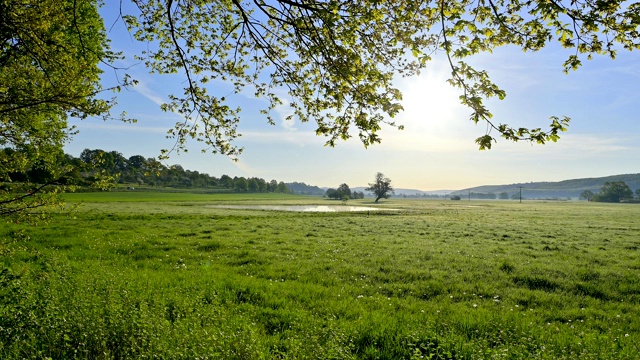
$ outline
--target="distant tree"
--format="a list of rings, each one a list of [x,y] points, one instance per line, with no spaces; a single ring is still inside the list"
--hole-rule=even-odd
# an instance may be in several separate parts
[[[364,192],[353,191],[352,194],[352,198],[355,199],[363,199],[364,197]]]
[[[605,183],[598,194],[594,195],[593,201],[604,202],[619,202],[623,200],[628,200],[633,198],[633,192],[624,181],[614,181],[612,182],[605,182]]]
[[[277,192],[278,186],[278,182],[274,179],[272,179],[268,184],[268,192]]]
[[[243,177],[238,178],[234,179],[234,184],[233,186],[234,190],[241,192],[246,192],[248,187],[248,183],[246,179]]]
[[[136,169],[141,169],[145,166],[146,160],[143,156],[139,155],[135,155],[128,158],[128,166],[133,168]]]
[[[97,165],[100,161],[99,160],[104,152],[105,151],[97,149],[93,150],[89,149],[85,149],[81,152],[80,156],[80,160],[81,160],[86,164],[93,164]]]
[[[223,187],[228,189],[233,188],[233,179],[229,176],[225,174],[223,174],[220,178],[218,182],[219,186]]]
[[[373,192],[376,197],[376,203],[382,198],[389,198],[394,191],[394,190],[391,184],[391,180],[385,177],[383,173],[379,172],[376,175],[374,183],[369,183],[369,187],[364,190]]]
[[[595,194],[591,191],[589,190],[585,190],[580,194],[580,198],[584,199],[588,201],[592,201],[593,198]]]
[[[506,192],[502,192],[498,195],[499,197],[499,199],[506,200],[510,199],[509,198],[509,194]]]
[[[185,172],[186,176],[189,180],[188,185],[191,187],[203,187],[205,183],[204,182],[201,178],[200,173],[197,171],[186,170]]]
[[[277,186],[276,191],[276,192],[281,193],[288,193],[290,192],[289,189],[283,181],[280,181]]]
[[[635,198],[636,200],[640,200],[640,189],[636,189],[635,194]]]
[[[340,185],[337,190],[340,194],[340,198],[343,199],[344,197],[348,197],[350,199],[352,195],[352,193],[349,186],[345,183],[344,183]]]
[[[461,200],[461,196],[457,195],[453,195],[449,198],[452,200]]]
[[[327,197],[330,199],[340,199],[339,193],[336,189],[330,188],[326,190],[325,195]]]
[[[177,174],[183,175],[185,172],[184,168],[179,164],[176,164],[169,166],[169,170]]]
[[[116,151],[112,151],[110,152],[109,153],[111,160],[112,158],[113,167],[114,171],[120,172],[125,170],[128,164],[128,160],[122,155],[122,153]]]
[[[250,178],[248,181],[248,188],[250,192],[258,192],[259,188],[258,182],[257,182],[256,178]]]
[[[265,180],[261,178],[256,178],[256,180],[258,184],[258,191],[262,193],[267,191],[267,184]]]

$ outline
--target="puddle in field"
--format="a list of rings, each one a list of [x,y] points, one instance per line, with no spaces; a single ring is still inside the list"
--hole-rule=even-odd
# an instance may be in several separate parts
[[[335,205],[292,205],[288,206],[284,205],[210,205],[211,208],[234,209],[263,210],[298,212],[347,212],[370,211],[382,211],[397,210],[397,209],[357,206]]]

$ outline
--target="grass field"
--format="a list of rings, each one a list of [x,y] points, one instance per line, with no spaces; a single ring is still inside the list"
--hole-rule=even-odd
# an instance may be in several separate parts
[[[380,206],[398,210],[360,213],[302,213],[208,208],[212,204],[336,204],[326,199],[275,195],[121,193],[67,194],[67,202],[80,205],[74,212],[54,214],[49,224],[34,227],[20,224],[1,225],[0,322],[0,359],[44,358],[117,359],[163,358],[168,359],[528,359],[637,359],[640,351],[640,205],[579,202],[445,201],[386,200]],[[373,205],[371,199],[349,201],[349,205]]]

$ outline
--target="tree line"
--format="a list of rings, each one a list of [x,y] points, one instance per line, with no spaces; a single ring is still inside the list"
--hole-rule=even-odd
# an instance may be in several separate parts
[[[365,195],[364,192],[352,191],[349,186],[345,182],[336,189],[330,188],[326,190],[325,195],[327,197],[330,199],[338,200],[361,199],[363,199]]]
[[[582,198],[588,201],[601,202],[640,202],[640,189],[635,189],[635,194],[624,181],[614,181],[610,182],[605,182],[604,184],[598,193],[594,193],[589,190],[583,191],[580,196]]]
[[[387,199],[394,193],[394,189],[389,178],[385,177],[383,173],[379,172],[376,173],[374,182],[369,184],[365,191],[373,193],[376,204],[381,198]],[[351,191],[349,187],[345,182],[336,189],[327,189],[325,196],[331,199],[341,200],[358,199],[363,199],[365,196],[364,192]]]
[[[209,188],[237,192],[264,193],[291,193],[285,182],[274,180],[269,181],[256,177],[232,177],[228,175],[217,177],[208,174],[186,169],[177,164],[168,166],[153,158],[146,158],[141,155],[134,155],[127,158],[122,153],[115,151],[106,151],[99,149],[84,149],[78,158],[68,154],[61,155],[58,161],[59,166],[69,168],[63,175],[56,179],[57,173],[49,170],[45,167],[33,166],[22,172],[16,172],[9,174],[12,181],[17,182],[36,184],[43,184],[55,181],[57,185],[67,185],[107,189],[119,184],[128,184],[132,187],[145,185],[155,187],[190,188]],[[9,148],[1,149],[3,157],[12,156],[15,151]]]

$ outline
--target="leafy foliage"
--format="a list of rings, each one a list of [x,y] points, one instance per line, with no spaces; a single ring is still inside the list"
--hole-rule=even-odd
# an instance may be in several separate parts
[[[375,202],[377,202],[382,198],[389,198],[393,194],[394,190],[391,184],[391,180],[385,177],[383,173],[377,172],[374,183],[369,183],[369,187],[364,190],[373,192],[376,198]]]
[[[365,197],[363,192],[352,191],[349,186],[345,182],[336,189],[331,188],[327,189],[324,195],[330,199],[338,200],[361,199]]]
[[[275,180],[267,181],[261,178],[253,177],[248,178],[223,175],[219,178],[208,174],[185,169],[180,164],[165,165],[154,158],[146,158],[140,155],[134,155],[128,158],[116,151],[106,151],[99,149],[84,149],[78,159],[68,154],[58,161],[63,166],[74,170],[66,173],[57,181],[62,184],[69,185],[82,189],[89,187],[93,189],[107,190],[114,187],[118,184],[125,184],[132,188],[143,186],[148,189],[154,187],[158,187],[185,189],[208,189],[212,191],[262,193],[290,193],[289,189],[284,182]],[[43,183],[47,181],[46,174],[31,171],[23,174],[14,174],[13,177],[20,177],[34,183]]]
[[[617,48],[635,49],[639,47],[637,4],[629,4],[620,0],[575,2],[502,0],[433,2],[407,0],[388,2],[365,0],[302,1],[286,0],[243,2],[234,0],[222,1],[170,1],[144,0],[135,2],[138,11],[123,17],[138,39],[155,45],[139,56],[154,73],[183,73],[187,84],[182,95],[174,95],[163,109],[181,114],[186,120],[177,124],[169,134],[177,138],[177,149],[184,149],[188,137],[203,141],[215,152],[237,157],[242,150],[231,144],[236,137],[240,110],[226,106],[226,97],[209,94],[207,84],[218,79],[232,84],[236,93],[246,91],[266,99],[268,104],[263,111],[269,122],[274,123],[270,111],[286,102],[293,110],[288,118],[317,124],[316,134],[328,137],[327,144],[333,146],[340,139],[348,139],[356,133],[365,146],[380,142],[378,132],[383,124],[399,127],[392,120],[401,110],[402,94],[393,86],[394,75],[412,76],[424,69],[433,56],[444,52],[453,71],[449,82],[461,90],[460,101],[471,109],[470,119],[475,122],[485,122],[502,137],[514,141],[525,140],[542,144],[559,139],[559,133],[567,129],[569,118],[552,116],[548,130],[511,127],[494,121],[483,100],[494,97],[504,99],[506,93],[491,81],[487,72],[473,68],[465,59],[504,45],[515,45],[526,51],[537,51],[554,40],[572,51],[563,65],[566,72],[580,67],[583,55],[590,59],[595,53],[615,57]],[[496,138],[488,132],[475,141],[481,149],[489,149]],[[287,96],[278,95],[281,88],[287,89]]]
[[[71,169],[59,165],[62,156],[62,147],[75,132],[67,123],[67,116],[82,118],[93,116],[108,116],[113,102],[100,99],[96,96],[101,92],[99,62],[112,60],[117,56],[109,51],[106,35],[94,1],[61,1],[46,0],[42,1],[1,1],[0,7],[0,149],[7,149],[0,154],[0,216],[40,215],[32,211],[36,208],[57,203],[56,193],[62,191],[60,177]],[[28,178],[15,177],[28,172],[41,172],[42,181],[34,183]]]
[[[595,194],[591,191],[590,190],[586,190],[582,192],[581,191],[580,198],[586,199],[584,200],[590,201],[594,198]]]
[[[341,193],[343,194],[343,196],[351,197],[352,193],[351,189],[350,188],[346,183],[342,183],[338,188],[337,190]]]
[[[592,196],[592,201],[603,202],[619,202],[625,200],[629,200],[633,199],[633,192],[627,185],[624,181],[613,181],[611,182],[606,182],[598,193]]]

